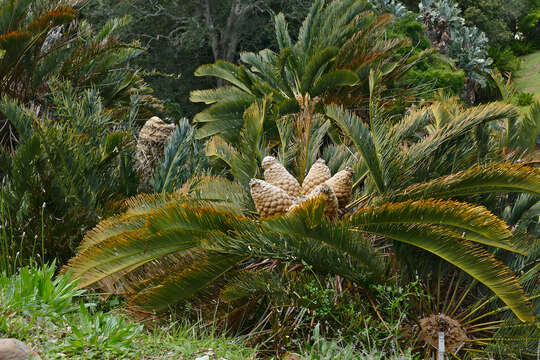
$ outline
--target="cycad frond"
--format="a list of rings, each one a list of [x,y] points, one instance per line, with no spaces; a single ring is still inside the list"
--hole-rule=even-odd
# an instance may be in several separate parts
[[[284,14],[280,13],[274,18],[276,38],[278,45],[280,51],[286,48],[292,48],[292,40],[291,40]]]
[[[485,285],[509,307],[521,321],[533,321],[535,317],[532,311],[529,301],[517,279],[510,269],[501,262],[496,259],[484,249],[467,240],[460,239],[458,234],[439,226],[419,224],[405,225],[396,224],[382,225],[362,226],[361,230],[421,248],[438,256],[461,269]]]
[[[506,104],[496,103],[489,103],[491,104],[477,106],[462,112],[449,123],[439,128],[416,144],[412,145],[404,155],[403,160],[409,167],[414,167],[431,155],[435,153],[442,145],[459,138],[463,136],[477,125],[500,119],[511,118],[515,118],[518,114],[515,106]]]
[[[213,76],[227,81],[248,94],[253,95],[249,87],[243,82],[239,79],[238,75],[243,69],[238,66],[223,60],[220,60],[213,64],[209,64],[200,66],[195,72],[195,76]]]
[[[426,224],[442,226],[446,226],[460,234],[461,238],[487,245],[493,246],[516,252],[518,251],[509,239],[512,235],[505,223],[488,211],[485,207],[472,205],[455,201],[427,199],[427,200],[408,201],[399,203],[387,203],[377,206],[359,209],[350,215],[349,221],[361,230],[366,226],[398,224],[404,225],[411,224]]]
[[[381,162],[378,155],[370,129],[353,113],[335,105],[326,106],[326,115],[335,122],[339,127],[351,140],[355,146],[356,150],[361,154],[364,161],[367,166],[379,192],[383,193],[386,188],[381,167]]]
[[[149,184],[153,187],[154,192],[160,193],[166,193],[174,190],[207,166],[206,159],[203,152],[202,145],[194,139],[194,132],[187,119],[181,119],[175,129],[165,147],[163,160],[158,163]]]
[[[214,89],[199,90],[195,90],[190,93],[190,101],[195,102],[202,102],[206,104],[212,104],[221,101],[238,101],[236,100],[252,101],[256,98],[237,88],[232,86],[227,87],[222,87]]]
[[[171,273],[167,276],[159,283],[140,292],[129,298],[129,302],[136,305],[140,308],[154,310],[164,310],[180,301],[187,299],[222,276],[240,262],[243,258],[227,254],[211,253],[200,253],[193,262],[179,271]]]
[[[540,196],[540,168],[508,163],[494,163],[487,165],[476,165],[467,170],[451,175],[435,179],[431,181],[414,185],[394,194],[389,194],[387,198],[396,201],[403,201],[411,199],[439,198],[444,199],[475,195],[487,193],[520,192],[526,192]]]
[[[540,102],[537,101],[531,105],[527,113],[523,114],[518,120],[516,125],[513,129],[514,133],[509,135],[512,137],[510,141],[513,147],[521,150],[534,151],[537,144],[537,138],[540,133]],[[507,131],[511,131],[509,128]]]

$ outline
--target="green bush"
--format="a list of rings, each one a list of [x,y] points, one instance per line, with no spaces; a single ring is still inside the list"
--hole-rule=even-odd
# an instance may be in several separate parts
[[[525,40],[513,40],[510,44],[510,47],[516,56],[521,56],[527,55],[535,51],[535,45],[533,42]]]
[[[456,70],[444,62],[437,60],[433,60],[425,63],[411,70],[406,76],[404,80],[406,82],[422,88],[422,90],[426,97],[431,97],[430,93],[437,89],[442,88],[449,92],[450,94],[459,95],[463,92],[465,81],[465,74],[463,70]]]
[[[108,358],[115,359],[122,355],[128,354],[132,349],[132,345],[136,337],[141,335],[142,331],[142,325],[128,321],[122,316],[97,312],[92,313],[81,303],[78,313],[70,323],[71,327],[71,332],[67,337],[64,351],[69,354],[85,354],[86,358],[104,359]]]
[[[0,314],[8,312],[18,312],[32,315],[33,316],[39,315],[53,317],[58,317],[76,311],[77,307],[73,303],[74,298],[83,294],[84,290],[77,290],[77,281],[70,281],[68,276],[61,276],[54,279],[55,267],[54,261],[51,265],[46,265],[42,268],[30,267],[24,267],[19,270],[18,274],[9,276],[4,273],[0,274]]]
[[[527,106],[532,104],[534,100],[534,95],[535,94],[522,92],[522,93],[519,94],[517,100],[517,104],[520,106]]]
[[[320,324],[317,324],[313,331],[312,342],[305,345],[305,349],[302,354],[297,355],[303,360],[374,360],[378,359],[399,360],[412,360],[413,358],[409,351],[402,353],[391,347],[385,351],[379,350],[369,344],[361,345],[362,350],[356,350],[354,344],[341,344],[340,341],[332,340],[328,340],[321,336],[320,331]]]
[[[492,66],[496,68],[499,72],[506,73],[512,73],[518,70],[520,66],[520,62],[511,47],[492,47],[488,50],[488,54],[491,59],[493,59],[493,63]]]
[[[20,144],[12,151],[1,151],[0,171],[4,174],[0,192],[2,207],[0,217],[2,223],[10,223],[10,244],[18,248],[9,250],[12,254],[19,251],[18,259],[26,259],[35,255],[36,247],[39,255],[50,260],[56,258],[60,263],[70,257],[85,231],[92,226],[124,196],[135,194],[138,184],[131,162],[133,143],[130,136],[134,131],[134,123],[137,112],[137,97],[133,96],[127,116],[115,119],[105,106],[103,99],[95,89],[89,89],[78,95],[70,83],[56,83],[50,98],[51,112],[38,117],[32,109],[7,98],[0,99],[0,113],[17,131]]]
[[[526,16],[521,19],[519,26],[520,29],[524,34],[527,40],[533,43],[537,48],[540,47],[540,4],[537,4],[537,7],[533,10],[529,12]]]

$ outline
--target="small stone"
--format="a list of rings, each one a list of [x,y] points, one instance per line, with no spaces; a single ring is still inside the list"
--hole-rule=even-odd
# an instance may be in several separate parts
[[[32,351],[26,344],[16,339],[8,338],[10,339],[0,339],[0,360],[26,360],[31,359],[31,355],[35,359],[37,354]]]

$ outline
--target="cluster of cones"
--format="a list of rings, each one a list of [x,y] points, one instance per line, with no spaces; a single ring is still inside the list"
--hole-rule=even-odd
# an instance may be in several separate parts
[[[323,159],[318,159],[313,165],[301,185],[274,157],[268,156],[263,159],[262,166],[264,170],[264,180],[254,179],[250,181],[251,194],[260,217],[267,217],[286,214],[310,199],[322,197],[325,203],[324,210],[324,215],[330,218],[336,218],[349,202],[352,194],[353,170],[348,167],[332,176],[330,170]]]

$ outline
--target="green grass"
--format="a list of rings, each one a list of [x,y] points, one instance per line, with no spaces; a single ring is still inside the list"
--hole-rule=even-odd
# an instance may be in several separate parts
[[[521,58],[521,66],[514,79],[517,86],[520,91],[533,94],[536,100],[540,101],[540,51],[526,56]]]
[[[22,268],[17,274],[9,276],[0,272],[0,338],[16,338],[26,343],[37,352],[42,359],[70,359],[79,360],[102,359],[193,359],[209,354],[212,359],[244,360],[254,358],[256,351],[243,345],[240,341],[220,335],[211,329],[200,326],[171,321],[154,326],[150,330],[141,324],[131,321],[126,312],[119,308],[104,312],[97,309],[95,296],[77,289],[76,282],[70,282],[67,276],[54,277],[55,268],[54,264],[43,268]]]
[[[200,322],[193,324],[172,319],[162,320],[146,327],[130,319],[130,313],[121,307],[116,298],[104,303],[94,294],[78,289],[76,281],[69,281],[69,275],[55,276],[55,263],[44,267],[31,266],[22,268],[12,275],[0,271],[0,338],[16,338],[28,344],[43,360],[70,359],[76,360],[139,359],[143,360],[158,359],[193,360],[198,358],[211,359],[242,360],[260,358],[269,359],[263,353],[247,346],[238,338],[232,338],[221,334],[211,325],[202,327]],[[321,338],[318,324],[314,329],[311,343],[300,345],[302,351],[293,358],[305,360],[374,360],[382,358],[392,360],[413,360],[409,351],[404,354],[383,353],[378,350],[355,345]]]

